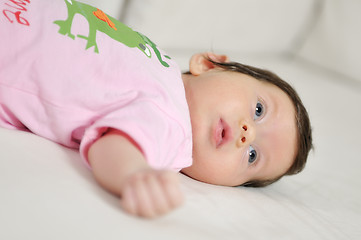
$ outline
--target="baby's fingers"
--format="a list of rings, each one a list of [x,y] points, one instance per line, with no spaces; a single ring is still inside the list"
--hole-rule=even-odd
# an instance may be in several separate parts
[[[161,182],[159,180],[156,175],[151,175],[153,176],[149,176],[145,179],[149,196],[149,198],[151,202],[150,204],[154,215],[148,216],[146,217],[152,217],[162,215],[168,212],[172,209],[166,193]]]
[[[155,215],[154,211],[152,209],[152,201],[150,197],[145,183],[143,174],[138,174],[132,177],[127,182],[123,188],[121,199],[121,204],[124,210],[130,214],[139,216],[148,217]]]
[[[183,196],[180,190],[179,182],[177,174],[173,172],[165,171],[150,170],[139,172],[129,178],[123,188],[121,204],[124,210],[130,214],[150,218],[162,215],[168,212],[178,206],[183,202]]]
[[[184,199],[184,197],[180,189],[180,184],[179,179],[177,174],[172,172],[162,172],[159,176],[159,180],[162,185],[162,187],[163,191],[168,203],[169,208],[171,209],[177,207],[183,203]]]
[[[121,198],[121,205],[123,209],[123,210],[132,215],[137,215],[137,206],[136,195],[135,197],[133,186],[130,184],[128,184],[124,186]]]
[[[179,199],[179,194],[175,195],[173,190],[179,188],[179,183],[167,177],[167,173],[160,171],[152,171],[145,175],[141,182],[138,183],[135,189],[136,198],[137,198],[138,215],[144,217],[151,218],[163,215],[179,205],[178,201]],[[173,197],[177,196],[178,200]],[[167,188],[173,189],[171,191]],[[165,173],[165,176],[162,175]]]

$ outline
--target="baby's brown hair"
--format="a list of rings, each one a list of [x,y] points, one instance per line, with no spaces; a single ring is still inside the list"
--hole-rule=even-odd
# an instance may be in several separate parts
[[[250,187],[263,187],[275,182],[286,175],[293,175],[302,171],[306,165],[308,154],[313,147],[312,140],[312,131],[309,116],[299,96],[293,87],[271,71],[266,70],[234,62],[217,62],[207,59],[216,66],[225,70],[226,71],[237,72],[248,75],[262,81],[275,85],[288,95],[292,102],[295,108],[295,116],[297,131],[297,152],[293,163],[290,167],[284,174],[273,179],[265,180],[256,180],[247,182],[241,185],[243,186]]]

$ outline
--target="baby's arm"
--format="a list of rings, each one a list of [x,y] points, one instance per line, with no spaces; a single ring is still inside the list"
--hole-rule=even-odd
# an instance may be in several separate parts
[[[153,169],[147,164],[141,151],[123,134],[116,130],[112,130],[95,142],[90,148],[88,154],[88,158],[93,170],[94,175],[99,184],[111,192],[121,197],[121,204],[124,210],[131,214],[146,217],[154,217],[165,213],[180,205],[183,200],[183,196],[180,191],[180,185],[178,179],[177,173],[165,170],[157,170]]]

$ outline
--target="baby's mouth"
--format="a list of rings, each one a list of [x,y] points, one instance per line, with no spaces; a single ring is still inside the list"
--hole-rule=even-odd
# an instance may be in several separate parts
[[[231,139],[231,130],[228,124],[222,119],[220,119],[215,128],[214,135],[216,147],[217,148],[221,147],[223,145]]]

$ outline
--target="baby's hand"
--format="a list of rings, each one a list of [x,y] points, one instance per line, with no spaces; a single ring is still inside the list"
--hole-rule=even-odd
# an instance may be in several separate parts
[[[124,184],[122,189],[121,204],[124,210],[130,214],[150,218],[156,217],[162,215],[179,206],[183,201],[183,196],[180,190],[179,176],[174,172],[163,170],[145,169],[137,172],[128,177]]]

